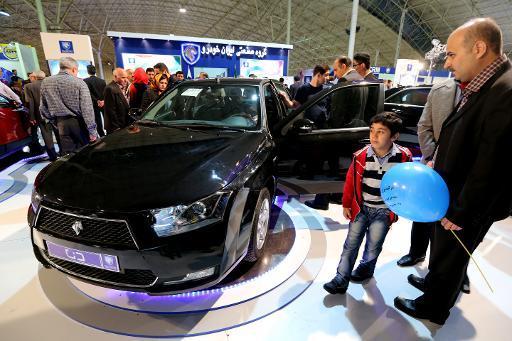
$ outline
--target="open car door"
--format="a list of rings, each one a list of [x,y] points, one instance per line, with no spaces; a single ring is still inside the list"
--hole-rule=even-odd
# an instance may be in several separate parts
[[[384,110],[384,87],[382,83],[374,83],[362,82],[355,84],[339,84],[324,90],[308,100],[305,104],[288,114],[286,118],[280,122],[277,127],[280,143],[280,161],[296,160],[299,164],[323,164],[323,161],[338,162],[340,157],[350,157],[353,152],[369,142],[369,122],[374,115]],[[319,117],[318,112],[324,112],[327,120],[323,122],[315,122],[309,118]],[[324,172],[323,167],[315,167],[316,174]]]

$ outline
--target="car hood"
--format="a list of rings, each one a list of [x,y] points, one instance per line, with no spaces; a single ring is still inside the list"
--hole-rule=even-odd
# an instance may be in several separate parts
[[[70,207],[106,211],[127,212],[166,207],[178,204],[188,204],[219,191],[235,179],[240,172],[252,163],[257,152],[264,139],[264,134],[259,132],[241,132],[212,129],[202,130],[145,126],[137,124],[107,136],[72,155],[62,158],[51,164],[38,180],[37,191],[43,196],[43,200]]]

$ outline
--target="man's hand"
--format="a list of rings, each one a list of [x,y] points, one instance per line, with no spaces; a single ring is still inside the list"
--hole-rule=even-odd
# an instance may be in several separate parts
[[[95,141],[96,141],[97,137],[96,135],[89,135],[89,140],[91,143]]]
[[[29,121],[32,126],[38,125],[37,124],[37,120],[31,120]]]
[[[349,220],[352,218],[351,209],[352,208],[345,208],[344,206],[343,210],[343,214],[346,219]]]
[[[444,228],[446,230],[453,230],[455,231],[462,230],[462,227],[458,226],[450,221],[446,218],[442,218],[441,220],[441,224]]]
[[[104,106],[104,100],[99,100],[97,101],[97,105],[100,109],[101,108]]]
[[[282,99],[285,105],[289,108],[293,108],[294,104],[292,100],[289,98],[288,94],[284,91],[279,91],[278,94]]]
[[[434,162],[432,161],[428,161],[426,165],[431,168],[435,167],[434,166]]]

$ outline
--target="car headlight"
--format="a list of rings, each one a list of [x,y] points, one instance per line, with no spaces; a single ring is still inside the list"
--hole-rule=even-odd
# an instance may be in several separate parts
[[[157,209],[151,210],[154,220],[152,227],[158,237],[166,237],[190,231],[212,223],[221,220],[226,209],[231,192],[220,192],[188,205],[179,205],[161,209]]]
[[[37,214],[42,198],[42,196],[34,189],[32,190],[31,201],[31,206],[35,214],[36,212]]]

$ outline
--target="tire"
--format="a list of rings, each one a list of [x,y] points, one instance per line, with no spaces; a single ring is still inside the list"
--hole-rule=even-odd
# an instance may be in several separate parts
[[[271,201],[269,192],[267,188],[264,188],[260,191],[253,217],[251,232],[251,237],[249,242],[248,251],[243,261],[255,263],[263,254],[264,249],[269,226],[270,216]]]

